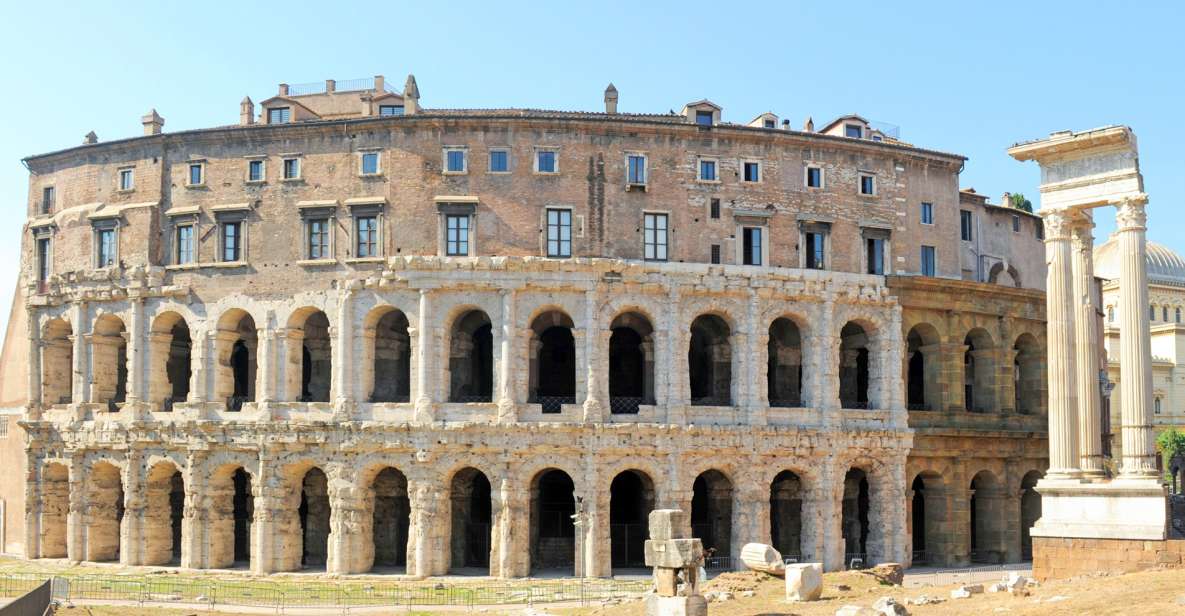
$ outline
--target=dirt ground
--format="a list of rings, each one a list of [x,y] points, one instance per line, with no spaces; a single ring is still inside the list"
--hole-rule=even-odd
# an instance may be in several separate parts
[[[726,591],[734,593],[734,600],[709,603],[709,612],[729,616],[831,616],[844,605],[870,606],[881,596],[891,596],[900,603],[924,595],[946,599],[942,603],[930,605],[907,605],[910,614],[918,616],[977,616],[999,614],[1056,616],[1109,615],[1158,616],[1164,614],[1185,614],[1185,570],[1158,570],[1115,576],[1090,577],[1048,582],[1032,589],[1029,597],[1012,596],[1005,592],[979,594],[966,599],[950,600],[950,591],[958,586],[939,586],[907,589],[882,585],[869,575],[853,572],[825,574],[823,599],[808,603],[791,603],[784,600],[784,581],[749,572],[722,575],[706,584],[705,591]],[[547,611],[563,616],[642,616],[646,610],[640,600],[614,606]],[[741,596],[747,591],[756,591],[753,597]],[[848,586],[849,590],[839,590],[840,585]]]

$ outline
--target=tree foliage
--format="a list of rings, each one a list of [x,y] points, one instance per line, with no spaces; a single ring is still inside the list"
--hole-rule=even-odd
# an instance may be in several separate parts
[[[1033,213],[1033,207],[1031,202],[1021,193],[1015,193],[1010,195],[1010,201],[1009,206],[1015,209],[1021,210],[1029,213]]]
[[[1158,435],[1156,441],[1157,446],[1161,453],[1163,462],[1163,468],[1168,472],[1170,468],[1172,459],[1178,455],[1185,456],[1185,433],[1180,432],[1173,428],[1169,428]]]

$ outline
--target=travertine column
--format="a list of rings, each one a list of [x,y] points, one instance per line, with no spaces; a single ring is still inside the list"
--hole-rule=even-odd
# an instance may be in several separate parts
[[[498,388],[497,397],[499,422],[513,422],[517,420],[514,380],[514,348],[516,337],[515,321],[516,317],[516,309],[515,294],[512,289],[502,289],[501,294],[502,304],[499,372]]]
[[[80,301],[74,304],[71,317],[73,330],[73,375],[72,402],[77,403],[90,402],[90,389],[87,377],[88,353],[87,339],[92,328],[89,318],[89,312],[85,301]]]
[[[606,419],[609,405],[608,390],[608,370],[601,368],[609,366],[605,345],[608,341],[609,331],[597,322],[599,314],[597,298],[598,290],[592,289],[585,292],[584,320],[586,336],[584,340],[585,348],[583,365],[585,369],[584,390],[585,397],[583,403],[584,419],[585,423],[603,423]],[[576,387],[579,396],[580,383]],[[578,357],[577,366],[581,365]]]
[[[1116,218],[1120,260],[1120,374],[1122,429],[1122,476],[1129,478],[1156,477],[1154,437],[1152,425],[1152,376],[1149,322],[1147,318],[1149,306],[1146,265],[1146,196],[1125,199],[1119,206]]]
[[[1101,478],[1103,474],[1101,436],[1101,404],[1099,384],[1099,364],[1097,311],[1098,307],[1094,290],[1093,257],[1093,219],[1087,210],[1072,228],[1073,262],[1073,292],[1075,316],[1076,376],[1079,414],[1080,464],[1084,475]]]
[[[86,544],[85,511],[86,507],[84,490],[85,486],[84,478],[85,469],[83,455],[77,452],[71,455],[68,480],[67,547],[67,558],[73,562],[80,562],[86,558]]]
[[[187,402],[194,403],[202,403],[208,399],[211,386],[209,376],[218,372],[211,362],[217,362],[216,354],[210,351],[212,339],[208,332],[199,330],[192,338],[191,353],[191,371],[189,392]]]
[[[1049,407],[1048,415],[1050,467],[1046,474],[1046,479],[1066,479],[1079,477],[1075,346],[1074,309],[1071,233],[1073,211],[1053,210],[1041,213],[1044,220],[1047,269],[1047,307]]]
[[[430,422],[433,414],[432,409],[431,380],[432,370],[430,364],[430,352],[429,347],[435,347],[435,342],[431,333],[429,312],[430,308],[430,289],[420,289],[420,294],[414,344],[414,349],[416,368],[416,387],[412,397],[414,401],[416,421],[421,422]]]
[[[332,349],[336,355],[332,364],[333,390],[334,394],[333,398],[339,407],[343,405],[349,406],[356,401],[352,384],[360,380],[354,369],[355,330],[353,317],[354,305],[354,288],[346,288],[341,294],[338,309],[339,311],[336,326],[337,335]]]
[[[29,309],[27,317],[29,321],[28,332],[28,356],[27,394],[28,404],[26,408],[26,419],[33,421],[39,420],[41,416],[43,371],[42,366],[42,356],[45,346],[41,340],[41,328],[36,310]],[[51,399],[50,404],[54,403]]]
[[[407,562],[407,575],[422,577],[446,574],[448,563],[443,531],[448,528],[449,521],[447,501],[442,489],[433,479],[409,477],[410,522],[409,533],[409,552]]]
[[[184,503],[181,538],[182,546],[180,564],[182,568],[197,569],[210,567],[210,544],[214,539],[210,530],[212,500],[209,496],[209,475],[205,466],[207,452],[202,450],[190,450],[187,455],[187,462],[184,474]]]
[[[132,308],[127,335],[126,351],[127,370],[126,399],[127,403],[133,403],[145,401],[147,397],[144,374],[144,347],[141,342],[144,338],[144,308],[143,299],[135,298],[131,300]]]

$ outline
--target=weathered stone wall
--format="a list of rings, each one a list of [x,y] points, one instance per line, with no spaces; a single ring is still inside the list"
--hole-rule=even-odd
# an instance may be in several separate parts
[[[1106,572],[1114,574],[1157,568],[1180,568],[1185,562],[1185,540],[1150,541],[1113,539],[1085,539],[1033,537],[1033,576],[1038,580],[1061,579]]]

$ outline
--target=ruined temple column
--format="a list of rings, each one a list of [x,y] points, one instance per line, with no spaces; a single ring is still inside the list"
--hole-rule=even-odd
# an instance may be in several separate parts
[[[529,549],[529,525],[530,493],[526,486],[525,479],[521,482],[511,475],[512,470],[508,465],[499,470],[499,476],[494,478],[492,522],[493,529],[491,545],[491,576],[502,578],[525,577],[530,574]]]
[[[329,491],[330,509],[330,531],[328,539],[326,569],[328,574],[355,574],[368,572],[374,566],[375,548],[373,537],[374,499],[366,487],[358,487],[356,474],[351,472],[341,478],[330,481]]]
[[[1132,479],[1155,478],[1157,474],[1155,460],[1154,431],[1152,425],[1152,374],[1150,340],[1150,326],[1147,317],[1149,309],[1146,263],[1146,195],[1123,200],[1119,205],[1116,217],[1120,259],[1120,377],[1122,428],[1122,477]]]
[[[1075,333],[1071,233],[1073,212],[1065,210],[1043,211],[1047,267],[1047,306],[1049,409],[1049,446],[1050,467],[1045,475],[1046,479],[1070,479],[1079,477],[1078,440]]]
[[[446,535],[444,530],[450,523],[449,516],[442,515],[446,509],[444,491],[431,479],[419,478],[415,479],[409,478],[410,521],[407,572],[411,576],[423,577],[446,574],[448,562],[446,556],[448,548],[443,539]]]
[[[1098,310],[1093,269],[1093,220],[1089,211],[1084,211],[1072,229],[1073,269],[1073,283],[1076,359],[1077,370],[1076,379],[1079,414],[1079,424],[1080,465],[1085,477],[1103,478],[1103,462],[1101,436],[1101,394],[1099,386],[1099,343]]]

